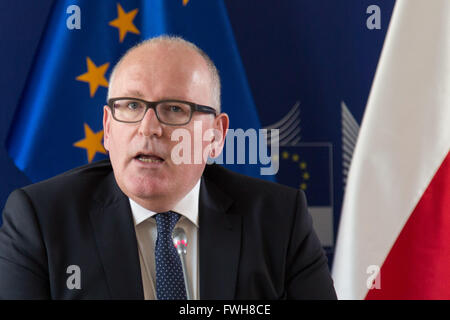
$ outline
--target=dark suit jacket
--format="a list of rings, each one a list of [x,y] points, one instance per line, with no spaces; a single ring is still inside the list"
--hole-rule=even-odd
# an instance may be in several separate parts
[[[0,299],[144,299],[136,236],[129,201],[117,185],[109,161],[102,161],[72,170],[54,178],[16,190],[10,195],[3,212],[3,224],[0,230]],[[301,191],[281,185],[239,175],[217,165],[207,166],[202,179],[200,193],[199,222],[200,299],[336,299],[335,293],[324,253],[312,227],[311,218],[307,212],[305,196]],[[68,289],[67,279],[73,274],[66,269],[73,264],[80,267],[81,289]]]

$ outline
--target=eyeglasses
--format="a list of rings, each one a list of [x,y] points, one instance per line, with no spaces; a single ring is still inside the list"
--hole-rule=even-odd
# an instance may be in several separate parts
[[[112,115],[114,119],[120,122],[131,123],[141,122],[149,108],[154,110],[157,118],[161,123],[174,126],[177,125],[184,125],[189,123],[194,111],[213,114],[216,116],[216,110],[212,107],[200,105],[190,102],[179,100],[166,100],[151,102],[136,98],[124,97],[120,97],[116,98],[112,98],[108,100],[108,105],[112,111]]]

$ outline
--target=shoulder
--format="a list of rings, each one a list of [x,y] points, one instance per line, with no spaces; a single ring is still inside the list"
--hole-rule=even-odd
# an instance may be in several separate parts
[[[15,203],[17,208],[19,202],[24,203],[40,215],[51,216],[60,215],[64,212],[87,212],[94,206],[98,207],[102,199],[112,199],[120,193],[114,191],[117,187],[109,160],[102,161],[76,168],[44,181],[29,185],[14,191],[10,196],[11,204]]]
[[[17,224],[19,220],[28,223],[35,221],[44,234],[58,235],[82,228],[88,224],[90,213],[96,212],[109,203],[115,202],[124,196],[116,184],[109,160],[105,160],[73,169],[50,179],[23,187],[11,193],[6,203],[3,213],[4,221],[9,219],[11,224]]]
[[[304,195],[302,191],[277,183],[243,175],[232,171],[216,164],[206,166],[204,174],[205,179],[212,182],[220,189],[234,199],[242,199],[248,202],[257,200],[264,202],[273,202],[291,204],[295,203],[300,198],[304,201]]]
[[[73,195],[79,193],[88,193],[94,189],[98,184],[112,173],[112,168],[108,159],[101,161],[75,168],[56,176],[46,180],[23,187],[22,190],[28,195],[32,197],[39,196],[43,194],[53,195],[54,198],[65,193],[69,193]]]

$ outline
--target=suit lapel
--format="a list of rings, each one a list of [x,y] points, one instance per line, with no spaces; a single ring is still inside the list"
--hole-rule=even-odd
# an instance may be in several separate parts
[[[213,183],[203,177],[200,192],[199,216],[200,262],[200,295],[201,299],[234,299],[237,279],[237,275],[241,242],[241,215],[226,214],[233,201]]]
[[[97,208],[90,212],[91,221],[99,254],[101,259],[112,299],[144,299],[141,272],[134,224],[128,199],[116,184],[113,172],[99,186],[99,191],[94,197],[98,204]],[[233,200],[208,179],[203,177],[201,182],[199,211],[200,299],[234,299],[235,295],[241,242],[242,216],[228,213]]]
[[[99,188],[99,192],[95,197],[99,204],[98,209],[90,213],[91,219],[99,254],[102,262],[111,296],[112,299],[144,299],[137,242],[135,233],[134,224],[128,199],[117,186],[112,172],[105,180]]]

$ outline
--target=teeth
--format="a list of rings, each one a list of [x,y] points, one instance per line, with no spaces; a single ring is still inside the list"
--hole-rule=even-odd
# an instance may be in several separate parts
[[[163,161],[160,159],[153,158],[141,156],[137,158],[139,159],[138,160],[143,162],[150,163],[158,163]]]

